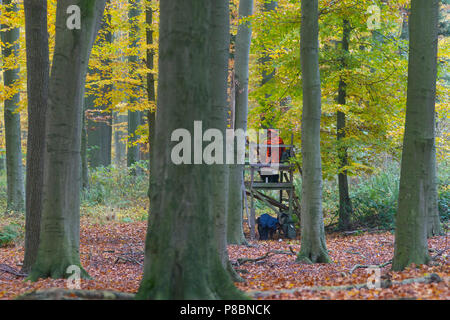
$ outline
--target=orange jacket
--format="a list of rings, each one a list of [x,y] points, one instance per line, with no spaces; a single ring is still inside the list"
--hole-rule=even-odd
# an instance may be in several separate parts
[[[275,148],[271,146],[283,145],[284,144],[283,140],[274,132],[276,131],[272,131],[269,129],[271,137],[264,141],[264,144],[269,145],[271,147],[267,147],[266,156],[266,163],[267,161],[271,156],[272,147],[274,150]],[[282,156],[283,152],[285,151],[285,147],[279,147],[278,150],[278,155],[277,159],[270,159],[271,161],[269,162],[273,163],[280,163]]]

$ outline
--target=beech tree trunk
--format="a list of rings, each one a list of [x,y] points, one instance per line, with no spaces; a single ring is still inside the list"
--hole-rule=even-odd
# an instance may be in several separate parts
[[[402,270],[412,263],[418,264],[425,264],[429,262],[427,235],[428,228],[427,223],[430,216],[429,208],[436,206],[429,202],[438,200],[431,195],[435,190],[435,107],[437,64],[437,47],[439,0],[411,0],[411,13],[409,23],[410,33],[406,117],[401,169],[398,209],[396,220],[395,246],[392,270]]]
[[[86,101],[84,104],[82,115],[82,119],[81,140],[81,190],[88,189],[89,187],[89,175],[88,156],[88,152],[87,148],[88,142],[86,123],[87,122],[86,115]]]
[[[235,97],[234,130],[238,129],[247,130],[248,98],[249,60],[249,56],[251,41],[251,27],[247,22],[239,25],[236,37],[235,62],[235,78],[234,89]],[[242,189],[244,176],[244,165],[235,163],[229,166],[228,214],[228,229],[227,233],[228,243],[233,244],[247,244],[243,231],[243,194]],[[253,0],[240,0],[239,5],[239,20],[252,15],[253,9]],[[237,159],[237,145],[235,145],[234,152],[234,159]]]
[[[95,105],[95,94],[88,98],[84,101],[88,102],[86,108],[90,110],[91,117],[87,119],[87,141],[89,149],[89,163],[91,168],[104,167],[111,165],[112,121],[112,111],[107,109],[112,105],[110,99],[106,98],[112,89],[112,85],[110,84],[103,87],[101,91],[103,102],[101,105]],[[113,36],[110,29],[111,15],[109,11],[110,1],[107,2],[105,13],[97,42],[100,45],[104,44],[111,45]],[[101,62],[103,66],[108,66],[112,63],[110,59],[103,59]],[[100,76],[100,80],[104,80],[109,77],[103,71]]]
[[[268,53],[262,56],[259,61],[264,67],[262,74],[261,86],[265,85],[268,82],[272,79],[275,74],[275,70],[268,72],[264,65],[268,64],[272,59]],[[270,0],[265,0],[263,4],[263,11],[266,12],[275,11],[278,6],[278,1]],[[272,119],[266,119],[265,115],[261,115],[261,127],[264,129],[268,129],[273,126],[271,125]],[[266,103],[270,96],[270,94],[266,94],[264,99],[259,103],[266,109],[270,109],[270,104]]]
[[[139,138],[134,134],[141,123],[141,118],[142,116],[140,111],[134,111],[128,110],[128,136],[129,134],[127,150],[127,166],[130,167],[136,162],[140,160],[140,150],[139,145],[135,143]],[[140,0],[129,0],[130,8],[128,14],[130,29],[129,35],[131,40],[130,47],[135,49],[138,45],[139,29],[139,25],[137,20],[141,12],[140,6],[141,6]],[[139,59],[138,55],[132,55],[128,57],[128,61],[131,65],[130,68],[130,76],[135,78],[136,65]],[[130,105],[137,102],[137,98],[132,94],[129,98]],[[138,173],[133,171],[132,174]],[[134,87],[132,91],[136,91]]]
[[[115,165],[119,166],[126,165],[126,144],[123,140],[126,135],[123,131],[122,133],[120,126],[125,126],[127,123],[127,114],[121,114],[117,112],[113,112],[114,132],[114,152],[115,150],[114,159]]]
[[[149,47],[146,52],[147,68],[153,71],[154,69],[154,49],[150,48],[154,43],[153,38],[153,13],[152,8],[148,7],[146,9],[146,25],[147,23],[146,38],[147,44]],[[154,153],[152,149],[154,146],[155,135],[156,115],[156,110],[148,110],[148,116],[150,155],[150,163],[149,165],[151,169],[154,157]],[[147,87],[148,101],[151,103],[156,104],[155,83],[155,78],[154,73],[150,72],[147,75]]]
[[[242,293],[235,287],[222,263],[218,246],[216,226],[217,216],[214,207],[214,196],[219,188],[224,186],[223,181],[213,181],[221,173],[216,172],[216,165],[196,164],[173,164],[171,157],[172,148],[176,143],[171,141],[172,132],[177,129],[184,128],[193,136],[193,121],[202,121],[204,131],[217,116],[217,123],[226,120],[216,111],[226,106],[226,75],[223,69],[226,64],[225,46],[220,39],[226,39],[224,33],[229,31],[223,19],[228,13],[228,0],[174,0],[161,2],[160,9],[159,67],[158,90],[155,149],[153,176],[158,183],[158,188],[151,188],[152,213],[149,217],[149,224],[146,241],[144,275],[137,295],[138,299],[234,299],[243,297]],[[220,69],[220,74],[213,74]]]
[[[301,262],[314,263],[321,263],[330,262],[327,251],[323,220],[322,203],[322,173],[320,147],[321,96],[321,89],[318,53],[318,34],[319,30],[318,21],[318,0],[302,0],[301,7],[301,40],[300,45],[303,88],[303,107],[301,131],[302,135],[302,181],[301,228],[301,249],[296,260]]]
[[[7,211],[23,211],[25,206],[24,197],[25,193],[24,186],[22,157],[21,138],[20,114],[17,110],[19,106],[20,98],[19,91],[16,84],[19,80],[19,68],[17,62],[14,69],[4,69],[3,75],[4,87],[14,88],[15,93],[9,98],[4,100],[5,141],[6,147],[7,194]],[[11,59],[17,60],[19,52],[19,42],[20,28],[7,25],[2,25],[2,29],[6,29],[1,34],[3,44],[2,53],[4,61]],[[3,0],[3,6],[6,13],[11,13],[18,12],[17,4],[11,0]]]
[[[275,11],[278,6],[278,1],[270,0],[266,0],[268,1],[264,1],[263,7],[263,11],[266,12]],[[275,73],[275,70],[270,71],[272,72],[267,72],[265,69],[262,74],[262,78],[261,85],[262,86],[266,83],[272,79]],[[272,59],[268,53],[261,58],[260,63],[265,64],[271,61]]]
[[[438,235],[442,235],[443,231],[441,225],[439,214],[438,199],[438,183],[436,173],[436,147],[434,142],[432,153],[432,157],[431,163],[428,169],[428,178],[431,185],[430,189],[428,193],[427,206],[427,237],[429,238]]]
[[[346,113],[337,110],[337,133],[339,170],[338,175],[339,203],[339,220],[338,224],[340,230],[350,230],[350,220],[352,212],[352,205],[349,193],[347,170],[345,168],[348,164],[347,148],[342,145],[346,135]],[[346,57],[349,53],[350,25],[348,20],[344,19],[343,24],[342,53],[341,64],[343,71],[347,66]],[[339,84],[337,102],[341,105],[346,105],[346,89],[347,85],[344,79],[341,77]]]
[[[80,201],[81,163],[80,151],[81,143],[81,119],[85,84],[85,80],[90,52],[100,25],[106,0],[85,1],[81,0],[59,0],[57,4],[55,46],[49,88],[49,99],[46,135],[45,168],[52,168],[44,171],[43,204],[40,242],[36,262],[33,266],[28,279],[35,280],[48,277],[57,278],[67,277],[66,270],[71,265],[80,266],[81,276],[87,276],[86,272],[81,268],[79,254],[79,235],[80,231],[79,210]],[[81,12],[81,29],[69,29],[66,24],[67,14],[67,8],[71,5],[77,5]]]
[[[38,249],[40,232],[40,224],[42,208],[42,194],[44,174],[45,135],[46,113],[48,101],[49,71],[49,51],[47,25],[47,1],[24,0],[27,56],[27,83],[28,105],[28,126],[26,180],[26,198],[25,251],[22,271],[28,273],[36,259]]]

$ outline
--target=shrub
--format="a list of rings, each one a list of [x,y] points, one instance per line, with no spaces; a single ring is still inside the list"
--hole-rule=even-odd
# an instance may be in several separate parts
[[[362,178],[359,183],[351,188],[351,196],[353,208],[353,223],[357,225],[369,227],[377,227],[383,229],[392,230],[395,226],[395,215],[397,210],[397,206],[399,186],[399,169],[395,165],[382,170],[376,174]]]
[[[0,247],[6,246],[12,244],[21,234],[21,229],[20,225],[16,224],[11,224],[4,226],[0,231]]]
[[[125,207],[139,199],[146,198],[149,183],[148,176],[148,161],[139,161],[130,168],[119,167],[115,166],[101,167],[90,171],[89,184],[89,188],[82,191],[81,201],[84,205],[93,206],[100,204],[116,207]],[[143,174],[132,175],[130,171],[139,171]]]

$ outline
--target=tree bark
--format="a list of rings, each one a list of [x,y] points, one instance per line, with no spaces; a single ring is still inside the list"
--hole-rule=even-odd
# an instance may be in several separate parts
[[[140,147],[136,142],[138,138],[135,133],[141,122],[141,112],[129,110],[128,113],[128,136],[129,134],[127,150],[127,166],[130,167],[136,162],[140,160]],[[129,0],[130,8],[128,14],[130,29],[129,34],[131,42],[130,44],[130,48],[137,48],[138,44],[139,30],[139,25],[137,20],[141,12],[140,6],[141,6],[140,0]],[[137,55],[132,55],[128,57],[128,61],[130,64],[130,77],[135,78],[136,66],[140,58]],[[136,89],[132,88],[133,93],[129,98],[130,105],[136,103],[138,100],[136,96]],[[132,174],[137,174],[133,169]]]
[[[228,107],[227,98],[227,85],[230,35],[229,6],[226,1],[216,1],[213,5],[211,15],[212,20],[211,27],[211,52],[210,61],[211,65],[209,74],[211,87],[212,103],[211,115],[208,120],[207,124],[209,128],[218,129],[223,137],[226,137]],[[212,171],[212,187],[211,191],[212,199],[214,223],[215,228],[214,233],[222,266],[229,273],[233,280],[242,280],[234,270],[230,263],[227,249],[227,230],[229,190],[236,186],[240,191],[240,185],[230,187],[229,180],[229,167],[224,163],[217,164],[212,164],[209,169]],[[222,151],[225,156],[226,153],[226,145],[224,142]]]
[[[340,230],[349,230],[351,227],[350,222],[352,211],[352,203],[349,194],[349,190],[347,172],[345,168],[348,164],[347,148],[343,146],[346,135],[346,113],[337,110],[337,134],[339,170],[338,175],[339,203],[339,220],[338,224]],[[343,24],[342,52],[341,65],[342,70],[345,70],[347,66],[347,56],[349,53],[350,25],[348,20],[344,19]],[[339,84],[337,102],[341,105],[346,105],[346,89],[347,85],[344,79],[341,77]]]
[[[398,209],[396,220],[395,246],[392,270],[402,270],[413,262],[418,265],[428,263],[430,259],[427,248],[427,223],[429,216],[429,208],[433,206],[429,200],[437,200],[429,195],[434,192],[435,174],[435,106],[437,63],[437,45],[439,0],[412,0],[409,24],[410,32],[407,99],[405,129],[403,144]]]
[[[13,90],[12,96],[4,100],[5,141],[6,147],[7,194],[7,210],[23,212],[24,208],[24,196],[25,192],[24,187],[21,140],[20,114],[17,110],[19,106],[20,96],[17,85],[19,80],[19,68],[17,63],[13,63],[16,67],[4,69],[3,76],[4,86]],[[4,45],[2,48],[2,54],[5,62],[11,59],[17,59],[19,52],[19,41],[20,29],[14,26],[2,25],[2,29],[7,29],[1,33],[2,41]],[[11,0],[4,0],[3,4],[5,12],[13,13],[18,12],[17,4]]]
[[[427,204],[427,238],[443,234],[439,215],[438,198],[438,183],[436,173],[436,147],[434,142],[432,153],[432,159],[427,171],[429,181],[431,185],[428,193]]]
[[[249,56],[252,32],[249,23],[243,23],[238,26],[236,38],[235,61],[235,83],[233,83],[235,96],[234,97],[235,103],[234,122],[234,129],[247,130],[248,98],[249,60]],[[247,242],[244,236],[243,229],[243,198],[242,188],[244,176],[244,165],[235,163],[229,166],[228,214],[228,229],[227,233],[228,243],[233,244],[246,244]],[[239,20],[252,15],[253,9],[253,0],[240,0],[239,5]],[[235,144],[234,153],[234,159],[237,159],[237,147]]]
[[[265,65],[273,61],[269,54],[265,54],[259,60],[260,64],[262,64],[264,68],[262,74],[261,86],[263,86],[273,78],[275,74],[275,69],[270,72],[267,71]],[[270,0],[264,2],[263,7],[263,11],[266,12],[275,11],[278,6],[278,1]],[[272,119],[266,119],[265,113],[261,117],[261,127],[264,129],[268,129],[273,126],[271,125]],[[270,94],[266,94],[264,100],[260,101],[260,103],[264,108],[264,110],[270,109],[270,104],[267,103],[267,101],[270,97]]]
[[[126,145],[123,141],[125,135],[122,131],[120,127],[121,125],[125,125],[127,122],[127,115],[118,113],[119,112],[113,112],[114,132],[114,146],[115,144],[114,151],[115,149],[114,161],[116,166],[120,166],[124,165],[126,156]]]
[[[330,262],[327,251],[323,221],[322,202],[322,173],[320,147],[321,96],[321,89],[318,54],[318,34],[319,30],[318,21],[318,0],[303,0],[301,4],[301,62],[303,86],[303,107],[301,133],[302,137],[302,147],[301,145],[303,180],[302,186],[301,235],[301,249],[296,260],[310,263],[323,262]]]
[[[153,36],[153,12],[151,7],[147,5],[146,12],[146,22],[147,26],[146,35],[146,41],[148,46],[146,54],[146,58],[147,68],[152,71],[147,74],[147,87],[148,101],[156,105],[155,83],[154,68],[154,59],[155,53],[153,48],[150,47],[154,45]],[[150,154],[150,163],[149,165],[152,169],[154,160],[154,153],[152,149],[154,147],[155,139],[156,112],[156,109],[154,110],[148,110],[148,119]],[[150,190],[149,195],[150,197]],[[150,184],[151,187],[151,181]]]
[[[266,12],[274,11],[278,6],[278,1],[270,0],[269,1],[265,1],[263,5],[263,11]],[[270,71],[272,72],[267,72],[265,69],[262,73],[262,77],[261,86],[262,86],[266,83],[272,79],[275,74],[275,70]],[[268,63],[268,62],[272,61],[271,56],[267,54],[262,57],[260,61],[263,65]]]
[[[108,109],[111,103],[110,99],[106,98],[112,89],[112,85],[110,84],[103,87],[101,91],[103,103],[97,106],[95,104],[95,94],[85,100],[88,104],[85,108],[90,109],[92,117],[87,119],[87,141],[89,149],[89,163],[91,168],[106,167],[111,165],[112,121],[112,111]],[[106,9],[106,13],[103,20],[100,33],[101,33],[97,40],[98,45],[111,45],[113,36],[110,29],[111,15],[109,11],[110,1],[107,1]],[[102,65],[108,67],[111,63],[111,59],[102,59],[101,61]],[[104,71],[100,73],[100,80],[106,80],[109,76]]]
[[[29,275],[30,281],[48,277],[57,278],[67,277],[66,268],[73,265],[79,266],[82,272],[80,276],[87,276],[86,272],[81,268],[79,254],[80,213],[79,208],[80,203],[81,159],[80,155],[81,139],[81,118],[86,75],[90,53],[96,35],[99,28],[106,0],[85,1],[81,0],[59,0],[57,4],[55,46],[49,88],[48,120],[46,132],[46,149],[44,167],[49,169],[44,171],[43,204],[41,227],[41,237],[36,262],[33,266]],[[67,8],[71,5],[77,5],[81,12],[81,29],[71,29],[66,26]]]
[[[228,273],[223,267],[218,247],[215,223],[216,219],[213,202],[215,190],[222,183],[212,180],[215,176],[215,165],[197,164],[174,164],[171,159],[171,151],[175,143],[170,141],[173,130],[184,128],[193,135],[193,121],[202,121],[203,126],[207,126],[214,117],[222,117],[215,112],[226,105],[226,77],[222,77],[225,53],[220,54],[217,45],[224,45],[217,40],[224,36],[222,32],[230,32],[218,17],[228,16],[228,0],[175,0],[160,2],[159,74],[158,82],[157,121],[156,128],[155,151],[158,156],[154,160],[153,176],[159,187],[151,190],[152,213],[149,217],[149,228],[147,234],[145,254],[144,275],[137,295],[137,299],[234,299],[243,297],[242,293],[235,288]],[[219,82],[225,92],[218,95]],[[218,69],[222,70],[219,77],[212,72]]]
[[[88,141],[86,124],[87,120],[86,113],[86,103],[84,103],[84,105],[82,114],[82,118],[81,141],[81,190],[84,190],[89,188],[89,176],[88,153]]]
[[[44,176],[45,133],[46,115],[48,101],[49,79],[49,51],[47,27],[47,1],[42,1],[24,0],[27,56],[27,84],[28,106],[28,126],[26,180],[26,198],[25,251],[22,271],[28,273],[36,259],[38,249],[40,232],[40,224],[42,208],[42,192]]]

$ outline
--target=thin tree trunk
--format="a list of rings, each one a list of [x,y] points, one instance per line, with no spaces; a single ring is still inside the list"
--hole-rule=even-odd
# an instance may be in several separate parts
[[[112,121],[112,111],[108,109],[111,103],[110,99],[106,98],[111,91],[113,86],[111,84],[104,86],[101,90],[102,98],[105,102],[98,106],[95,105],[95,95],[93,95],[85,100],[85,101],[89,103],[86,107],[90,110],[93,116],[92,118],[87,120],[87,141],[89,149],[89,163],[91,168],[104,167],[111,165]],[[102,36],[97,39],[98,45],[110,45],[112,42],[112,34],[110,29],[111,15],[109,11],[110,1],[107,2],[104,19],[102,23],[101,30]],[[108,66],[112,63],[110,59],[105,59],[101,61],[103,66]],[[103,80],[107,79],[110,75],[105,75],[103,71],[100,75],[100,79]]]
[[[407,100],[405,128],[402,157],[398,209],[396,220],[395,246],[392,270],[402,270],[410,264],[415,263],[416,265],[428,263],[430,259],[427,248],[427,224],[429,216],[428,208],[435,206],[430,203],[430,199],[437,200],[429,195],[436,190],[434,186],[435,180],[435,106],[437,63],[437,47],[439,0],[411,0],[411,13],[409,23],[410,33]]]
[[[114,112],[113,116],[114,128],[114,148],[115,152],[114,161],[116,166],[122,166],[125,160],[126,154],[126,145],[123,141],[124,135],[120,126],[127,123],[127,115],[122,115],[118,112]]]
[[[298,261],[311,263],[322,262],[330,262],[327,251],[323,221],[322,202],[322,173],[320,147],[321,96],[321,89],[318,53],[318,35],[319,31],[318,20],[318,0],[303,0],[301,4],[301,40],[300,45],[303,88],[302,139],[302,164],[303,180],[302,184],[301,237],[301,249],[297,256]]]
[[[153,12],[151,7],[147,6],[146,11],[146,22],[147,26],[146,35],[146,39],[148,47],[146,54],[147,54],[146,58],[147,68],[152,71],[147,74],[147,85],[148,101],[153,104],[156,104],[155,84],[154,67],[154,49],[149,48],[154,45],[153,36]],[[156,114],[156,109],[148,111],[148,116],[150,155],[150,168],[152,168],[153,159],[154,153],[152,149],[154,146],[155,136]]]
[[[141,111],[134,111],[128,110],[128,136],[129,134],[127,150],[127,166],[130,167],[136,162],[140,160],[140,147],[136,142],[138,138],[135,133],[141,122]],[[135,49],[138,45],[139,29],[139,25],[137,20],[141,12],[140,6],[141,6],[140,0],[129,0],[130,8],[128,14],[130,29],[130,33],[129,33],[131,41],[130,47]],[[135,79],[136,65],[139,59],[138,55],[132,55],[127,58],[130,64],[130,76]],[[135,88],[132,88],[133,94],[129,98],[130,104],[135,104],[138,100],[135,95],[137,94]],[[132,175],[139,172],[132,171]]]
[[[346,129],[346,113],[337,110],[337,134],[339,170],[338,175],[339,201],[339,230],[350,230],[350,220],[352,212],[352,206],[349,194],[349,190],[347,172],[345,168],[348,164],[347,148],[342,145],[346,135],[345,131]],[[347,66],[347,57],[345,56],[349,54],[350,25],[348,20],[344,19],[343,24],[342,53],[343,56],[341,62],[342,68],[344,71]],[[337,102],[341,105],[346,105],[346,89],[347,85],[342,76],[339,82],[338,95]]]
[[[235,61],[235,80],[233,84],[235,96],[234,97],[235,103],[234,122],[234,129],[247,130],[248,98],[249,59],[252,32],[251,27],[248,23],[243,23],[238,26],[238,30],[236,38]],[[229,182],[228,205],[228,229],[227,233],[228,243],[233,244],[247,244],[243,231],[243,194],[241,189],[244,177],[244,165],[235,163],[230,165],[229,170]],[[239,20],[252,15],[253,9],[253,0],[240,0],[239,7]],[[237,159],[237,146],[234,147],[234,159]]]
[[[86,123],[87,122],[86,115],[86,102],[83,107],[82,118],[81,143],[81,190],[83,190],[89,188],[89,172],[87,148],[88,142]]]
[[[24,196],[25,192],[24,187],[21,141],[20,114],[17,110],[19,106],[20,96],[17,86],[19,79],[19,68],[17,68],[4,70],[3,77],[5,87],[12,89],[16,92],[9,98],[5,99],[4,104],[5,135],[6,153],[7,185],[7,210],[18,211],[24,211]],[[3,45],[2,48],[2,54],[5,62],[8,59],[17,59],[19,52],[19,41],[20,29],[14,26],[2,25],[2,29],[7,29],[1,33]],[[13,0],[4,0],[3,4],[5,12],[10,13],[18,12],[18,6]],[[19,64],[15,63],[16,67]]]
[[[217,95],[220,82],[225,93],[227,77],[217,76],[212,79],[213,71],[226,64],[223,60],[226,55],[220,54],[216,46],[223,35],[222,32],[229,32],[225,25],[221,27],[218,17],[228,16],[228,0],[174,0],[160,2],[159,76],[158,82],[157,118],[155,148],[157,156],[154,160],[153,176],[159,188],[151,190],[152,213],[149,217],[149,227],[146,241],[144,275],[137,295],[138,299],[234,299],[244,297],[234,286],[221,261],[215,230],[216,215],[214,211],[212,192],[221,184],[212,180],[215,175],[213,165],[199,164],[173,164],[171,157],[171,151],[175,143],[170,141],[174,129],[185,128],[193,135],[193,121],[202,121],[203,126],[211,124],[211,119],[218,116],[213,105],[226,106],[226,94]]]
[[[268,72],[265,65],[273,61],[269,54],[266,53],[259,61],[264,67],[262,74],[261,86],[265,85],[268,82],[273,79],[275,74],[275,70]],[[278,6],[278,1],[270,0],[264,2],[263,7],[263,11],[266,12],[275,11]],[[264,114],[261,117],[261,128],[268,129],[273,126],[271,125],[272,119],[266,119]],[[270,98],[270,94],[266,94],[264,99],[261,103],[265,109],[270,109],[270,105],[266,102]]]
[[[146,10],[146,22],[147,26],[146,35],[146,41],[148,46],[146,54],[146,58],[147,68],[152,71],[147,74],[147,85],[148,101],[151,103],[156,105],[155,83],[154,68],[154,59],[155,53],[153,48],[150,47],[154,45],[153,36],[153,12],[151,7],[147,5]],[[156,109],[152,110],[149,110],[147,115],[148,117],[149,139],[149,149],[150,153],[149,158],[149,167],[152,168],[154,160],[154,154],[153,149],[155,141],[156,110]],[[148,192],[150,198],[150,187]],[[150,180],[150,186],[152,185]]]
[[[439,214],[438,199],[438,185],[436,173],[436,147],[434,142],[432,153],[432,159],[430,164],[428,168],[428,178],[431,185],[428,193],[427,204],[427,237],[429,238],[438,235],[442,235],[443,231],[441,226]]]
[[[28,106],[28,127],[27,150],[26,183],[26,212],[25,235],[25,251],[22,271],[28,273],[36,259],[38,249],[40,232],[40,224],[42,208],[42,194],[44,174],[45,135],[46,113],[48,101],[49,71],[49,51],[47,27],[47,1],[24,0],[27,56],[27,84]]]
[[[60,278],[68,276],[65,272],[70,265],[80,266],[81,276],[87,277],[87,273],[81,268],[79,253],[80,215],[79,208],[80,203],[81,159],[80,155],[81,143],[81,123],[86,73],[91,49],[101,22],[106,0],[97,0],[87,2],[83,0],[59,0],[57,4],[56,17],[56,29],[55,44],[49,88],[48,120],[46,132],[46,146],[44,167],[50,170],[44,170],[43,204],[39,250],[36,261],[29,275],[29,279],[34,280],[47,277]],[[81,12],[81,28],[72,30],[66,27],[67,9],[71,5],[77,5]]]
[[[263,11],[266,12],[275,11],[278,6],[278,1],[268,0],[270,1],[265,1],[263,5]],[[266,83],[272,79],[275,74],[275,70],[270,71],[272,72],[268,72],[265,69],[262,73],[262,77],[261,86],[262,86]],[[273,60],[272,59],[269,54],[265,54],[260,60],[261,64],[266,64]]]

